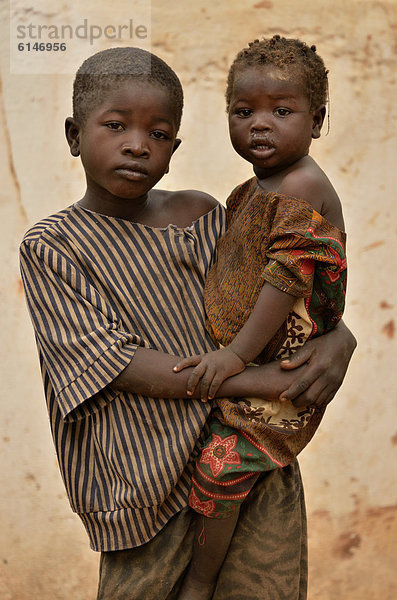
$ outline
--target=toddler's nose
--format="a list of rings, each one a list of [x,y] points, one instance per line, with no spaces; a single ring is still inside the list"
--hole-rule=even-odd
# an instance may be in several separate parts
[[[258,113],[257,113],[252,121],[251,125],[251,129],[254,131],[267,131],[272,129],[271,120],[270,116],[266,114]]]

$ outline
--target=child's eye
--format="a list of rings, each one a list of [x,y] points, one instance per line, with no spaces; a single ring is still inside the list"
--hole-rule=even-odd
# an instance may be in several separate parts
[[[246,118],[252,115],[252,110],[250,109],[244,108],[236,111],[236,114],[241,117],[244,118]]]
[[[124,126],[120,123],[116,122],[109,122],[105,124],[106,127],[114,131],[120,132],[124,130]]]
[[[169,136],[163,132],[158,130],[156,130],[152,132],[151,135],[153,137],[156,139],[169,139]]]
[[[291,112],[289,109],[283,108],[278,108],[273,112],[278,116],[283,117],[287,116],[292,113]]]

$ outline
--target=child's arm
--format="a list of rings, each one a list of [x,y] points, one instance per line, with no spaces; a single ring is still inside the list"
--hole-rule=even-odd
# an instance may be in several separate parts
[[[178,372],[187,367],[195,366],[188,380],[187,394],[191,396],[200,380],[200,397],[204,400],[213,398],[220,386],[227,378],[240,372],[244,369],[246,364],[255,359],[265,347],[285,320],[297,298],[274,287],[270,283],[265,283],[252,312],[248,319],[230,345],[222,349],[199,356],[188,357],[178,362],[173,371]]]
[[[356,339],[342,321],[328,333],[309,341],[286,361],[275,361],[256,367],[248,367],[238,375],[229,378],[222,384],[217,393],[217,397],[230,397],[251,396],[260,397],[266,400],[277,400],[281,394],[298,406],[317,405],[325,405],[331,401],[341,385],[356,345]],[[188,369],[176,374],[172,369],[177,357],[145,348],[138,348],[129,364],[111,384],[115,391],[126,391],[151,397],[162,398],[185,398],[187,382],[192,369]],[[196,389],[192,397],[199,399],[200,395]]]
[[[281,394],[281,398],[292,401],[296,407],[302,407],[310,405],[325,406],[331,401],[342,384],[352,355],[358,342],[342,320],[330,332],[310,340],[297,350],[290,358],[280,361],[280,366],[284,369],[295,369],[305,364],[305,368],[286,391]]]
[[[159,398],[186,398],[187,381],[193,369],[187,368],[178,374],[172,369],[179,357],[166,354],[159,351],[145,348],[138,348],[129,364],[111,384],[116,391],[125,391],[150,397]],[[302,377],[305,367],[301,367],[294,371],[281,371],[279,363],[274,362],[266,365],[266,369],[259,367],[247,367],[243,372],[227,379],[218,390],[218,396],[236,397],[249,395],[269,399],[277,399],[282,392],[293,385],[300,373]],[[198,388],[189,399],[202,399]]]

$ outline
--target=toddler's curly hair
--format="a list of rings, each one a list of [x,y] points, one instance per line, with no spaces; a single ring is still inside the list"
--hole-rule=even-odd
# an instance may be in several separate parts
[[[247,67],[268,65],[269,64],[283,70],[293,67],[301,70],[303,81],[306,87],[311,110],[315,109],[328,101],[328,72],[325,67],[323,60],[317,53],[314,45],[309,47],[306,43],[294,38],[289,39],[275,35],[271,38],[260,40],[256,39],[238,53],[230,68],[227,81],[226,98],[228,112],[233,91],[233,86],[236,74]]]

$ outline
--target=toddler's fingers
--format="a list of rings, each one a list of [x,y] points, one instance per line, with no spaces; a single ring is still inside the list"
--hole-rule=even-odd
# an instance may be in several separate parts
[[[216,372],[213,366],[209,365],[206,370],[201,379],[200,384],[200,397],[202,401],[206,401],[211,398],[209,391],[216,373]]]
[[[193,370],[189,377],[187,384],[187,393],[190,397],[192,395],[198,383],[206,371],[206,367],[205,364],[200,361],[198,365]]]
[[[209,387],[208,396],[211,401],[215,396],[222,384],[227,378],[220,373],[217,374],[215,373],[211,383]]]
[[[190,367],[195,366],[199,364],[201,360],[201,356],[197,355],[198,356],[187,357],[183,359],[182,359],[173,367],[173,371],[178,372],[188,367]]]

